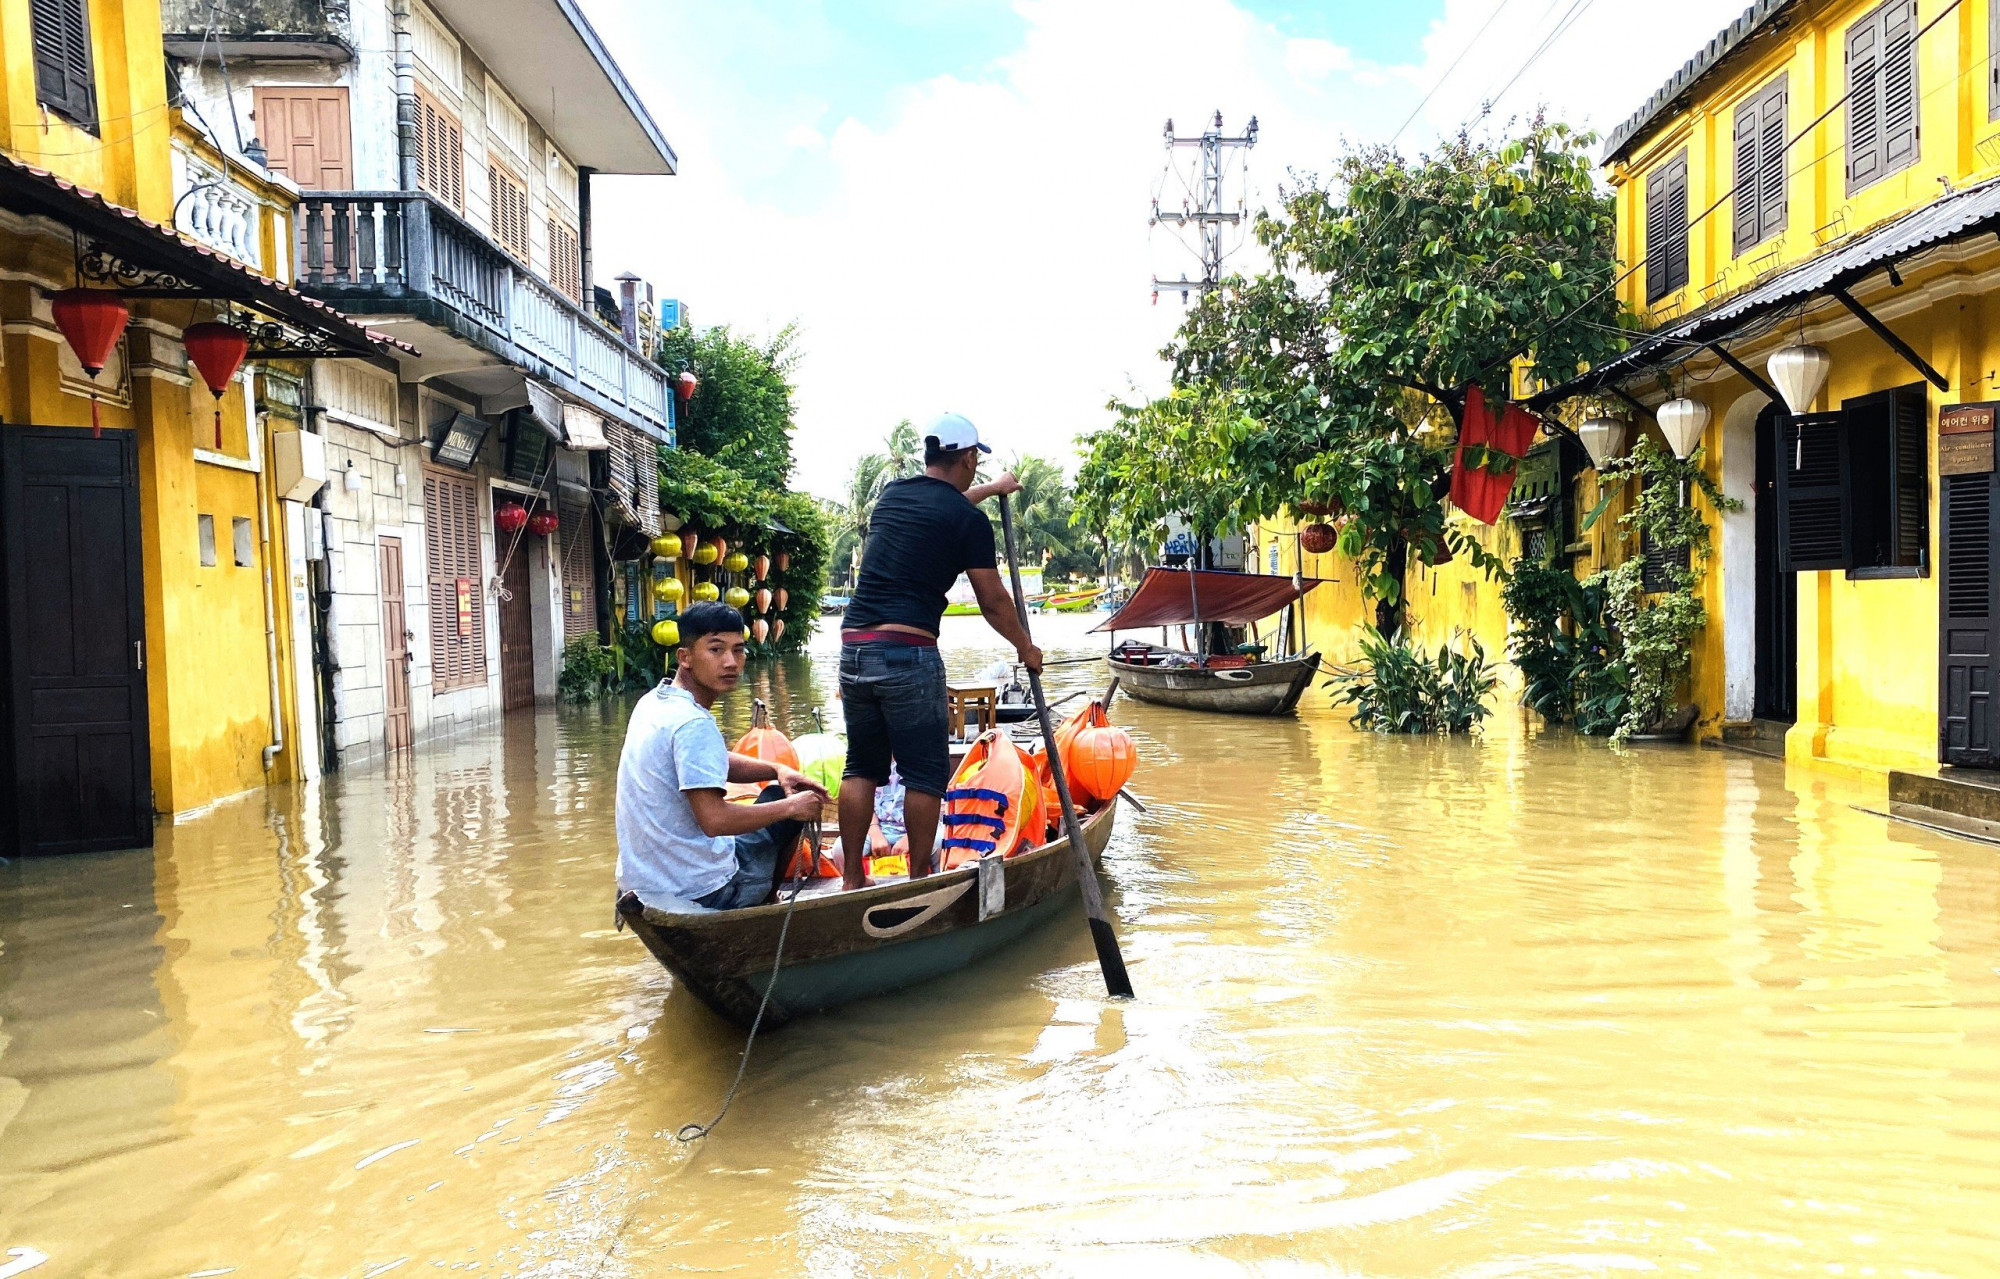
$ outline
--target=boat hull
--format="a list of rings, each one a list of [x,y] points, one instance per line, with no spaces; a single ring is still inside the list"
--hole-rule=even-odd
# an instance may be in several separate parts
[[[1311,653],[1301,657],[1226,669],[1175,668],[1137,665],[1112,658],[1105,659],[1124,692],[1140,701],[1193,710],[1248,715],[1280,715],[1294,713],[1299,699],[1319,669],[1321,654]]]
[[[970,866],[912,882],[896,882],[854,892],[802,897],[792,913],[783,959],[764,1020],[770,1026],[867,997],[890,992],[962,968],[1074,907],[1077,894],[1077,865],[1065,839],[1005,861],[1005,908],[980,920],[976,869]],[[745,910],[683,914],[621,904],[621,917],[669,972],[717,1013],[743,1026],[751,1022],[771,980],[772,960],[788,905],[778,902]],[[1116,801],[1084,821],[1084,834],[1093,862],[1100,858],[1115,824]]]

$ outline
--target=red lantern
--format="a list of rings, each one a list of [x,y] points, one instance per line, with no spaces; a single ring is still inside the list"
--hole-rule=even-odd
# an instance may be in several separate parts
[[[183,332],[183,343],[190,358],[217,402],[215,409],[215,447],[220,449],[222,442],[222,415],[220,399],[247,354],[250,334],[237,326],[212,321],[191,325]]]
[[[675,380],[675,395],[680,402],[685,403],[692,398],[698,387],[698,380],[692,372],[682,371]]]
[[[117,294],[104,290],[74,288],[54,293],[51,298],[54,319],[87,374],[94,383],[130,319],[129,308]],[[94,384],[91,398],[93,437],[102,435]]]
[[[512,533],[521,529],[528,522],[528,513],[525,507],[517,502],[509,501],[496,508],[494,515],[494,523],[496,528],[503,532]]]
[[[544,510],[535,513],[528,519],[528,528],[534,534],[545,538],[555,533],[559,527],[559,518],[555,513]]]
[[[1332,527],[1324,523],[1313,523],[1302,528],[1299,533],[1300,548],[1307,553],[1317,555],[1325,554],[1333,550],[1337,543],[1338,535]]]

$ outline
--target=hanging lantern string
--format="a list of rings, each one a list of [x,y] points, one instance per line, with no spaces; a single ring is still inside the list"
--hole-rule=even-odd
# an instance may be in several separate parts
[[[522,525],[512,531],[505,555],[493,580],[490,593],[498,600],[511,601],[513,597],[504,585],[504,576],[527,530],[526,520]],[[548,482],[552,475],[555,462],[555,450],[551,448],[543,470],[531,487],[545,498],[552,496],[547,491]]]

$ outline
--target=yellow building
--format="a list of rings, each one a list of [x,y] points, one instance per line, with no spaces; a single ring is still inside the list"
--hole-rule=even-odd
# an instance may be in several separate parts
[[[382,355],[384,344],[342,316],[286,287],[295,187],[223,153],[169,102],[156,0],[0,0],[6,91],[0,98],[0,570],[0,795],[0,851],[60,851],[150,844],[154,822],[302,772],[291,659],[294,626],[276,476],[296,459],[304,358]],[[214,397],[181,341],[194,323],[226,322],[247,340],[249,358]],[[76,304],[113,317],[117,341],[95,377],[84,368],[56,308]],[[294,465],[291,496],[305,490]]]

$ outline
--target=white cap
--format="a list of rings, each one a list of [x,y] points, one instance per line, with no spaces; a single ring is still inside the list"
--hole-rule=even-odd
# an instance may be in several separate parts
[[[934,441],[939,449],[956,450],[975,447],[983,453],[990,454],[993,449],[981,442],[976,427],[962,415],[946,412],[929,421],[922,429],[921,436],[928,442]]]

